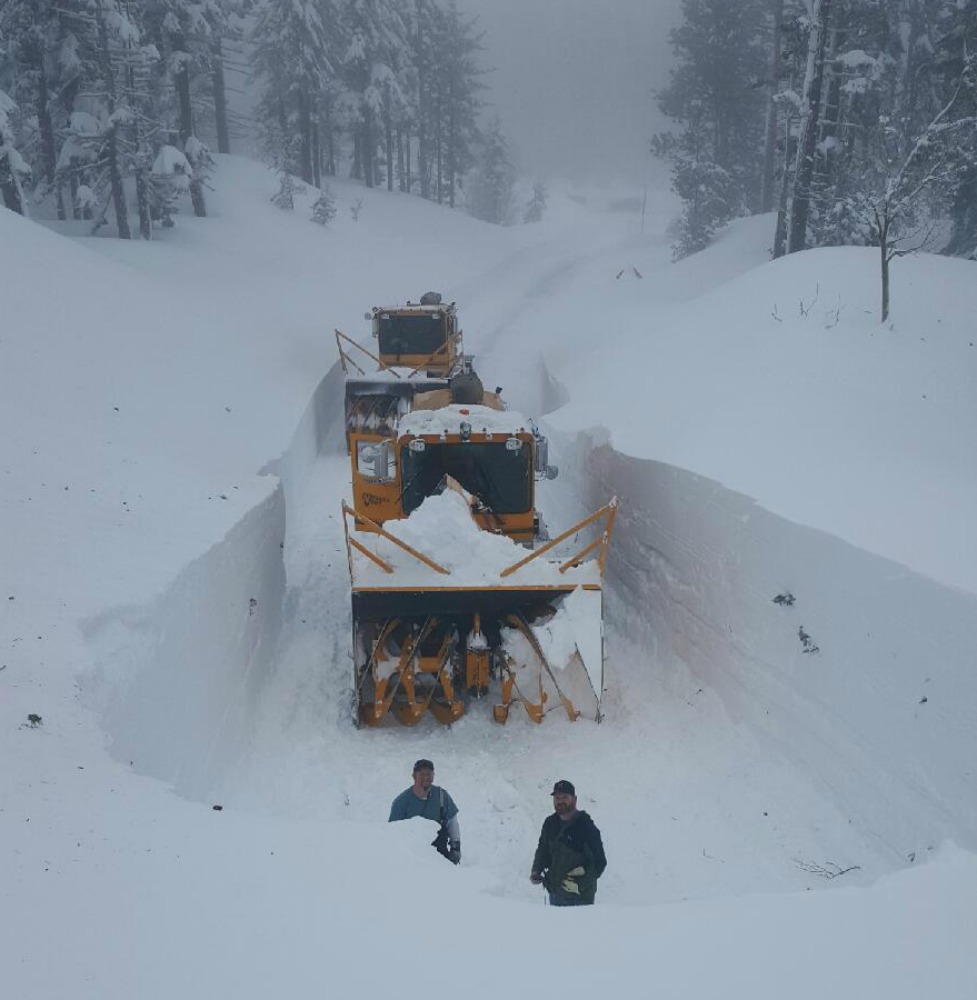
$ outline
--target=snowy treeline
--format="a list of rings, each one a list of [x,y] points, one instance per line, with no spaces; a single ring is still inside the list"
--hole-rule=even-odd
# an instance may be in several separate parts
[[[481,47],[474,21],[460,14],[453,0],[263,0],[250,38],[254,47],[253,68],[260,90],[258,113],[265,154],[276,167],[320,187],[322,177],[346,174],[367,184],[415,194],[453,207],[460,203],[464,176],[475,166],[484,143],[477,124],[481,72],[476,59]],[[498,154],[492,129],[487,140],[493,158]]]
[[[499,124],[478,128],[482,71],[477,60],[481,46],[474,19],[461,14],[452,0],[59,0],[0,0],[0,194],[6,207],[25,214],[35,205],[39,216],[92,220],[93,230],[113,220],[121,237],[131,236],[130,212],[136,211],[140,234],[149,239],[155,224],[170,225],[177,198],[188,191],[195,215],[206,215],[205,180],[212,163],[209,147],[229,153],[236,117],[228,108],[225,65],[248,73],[255,93],[254,121],[266,159],[283,175],[279,203],[291,206],[292,176],[323,188],[323,177],[348,176],[367,185],[415,193],[497,223],[509,220],[513,172]],[[473,176],[470,196],[463,190],[466,174]]]
[[[225,94],[223,45],[241,33],[242,0],[5,0],[0,5],[0,187],[4,206],[25,214],[31,205],[57,218],[91,219],[95,230],[113,218],[120,238],[131,236],[130,211],[134,205],[141,236],[149,238],[156,223],[170,224],[175,197],[189,190],[195,214],[205,215],[204,181],[212,159],[198,132],[215,135],[219,151],[229,150],[229,119]]]
[[[670,161],[674,188],[683,200],[685,210],[675,229],[675,251],[681,257],[705,246],[719,227],[736,215],[777,210],[775,256],[817,245],[864,244],[881,246],[883,261],[922,244],[964,256],[977,252],[977,0],[778,0],[683,0],[684,21],[671,35],[677,62],[669,84],[658,96],[660,108],[681,127],[653,139],[653,151]]]

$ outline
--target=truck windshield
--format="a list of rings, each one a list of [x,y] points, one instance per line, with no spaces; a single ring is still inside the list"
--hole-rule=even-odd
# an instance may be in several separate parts
[[[422,314],[404,316],[390,315],[380,317],[378,334],[380,353],[384,355],[431,355],[446,343],[442,314]]]
[[[424,451],[414,452],[406,447],[401,449],[404,512],[408,514],[419,506],[426,497],[432,495],[445,475],[451,475],[467,491],[475,495],[497,514],[525,513],[531,507],[531,448],[525,444],[517,451],[508,451],[504,441],[481,443],[428,443]]]

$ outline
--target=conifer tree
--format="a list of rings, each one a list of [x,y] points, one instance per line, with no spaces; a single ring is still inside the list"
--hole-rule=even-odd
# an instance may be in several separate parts
[[[15,146],[15,122],[19,115],[19,110],[15,102],[0,89],[0,196],[5,207],[22,215],[28,215],[27,205],[20,180],[30,174],[28,165]]]
[[[676,253],[681,255],[695,251],[708,242],[714,232],[736,214],[757,209],[762,205],[762,151],[766,128],[763,83],[768,74],[769,53],[766,42],[771,27],[766,4],[757,0],[744,0],[733,5],[723,0],[682,0],[683,23],[671,33],[672,46],[678,62],[667,87],[657,96],[660,110],[678,123],[679,131],[657,137],[651,151],[671,163],[673,186],[680,197],[692,199],[673,231]]]
[[[470,177],[467,195],[467,206],[470,214],[481,220],[498,224],[507,224],[510,220],[512,204],[512,190],[515,177],[515,171],[510,159],[508,142],[503,134],[498,115],[489,122],[480,140],[475,169]]]
[[[536,223],[542,221],[545,211],[548,197],[548,193],[545,185],[542,181],[538,181],[534,184],[532,197],[526,206],[523,217],[524,223]]]
[[[265,0],[252,33],[254,78],[262,85],[257,111],[265,155],[279,169],[292,170],[308,183],[315,183],[319,159],[317,121],[333,74],[338,28],[333,7],[324,0]]]
[[[410,61],[408,26],[394,0],[343,0],[341,23],[346,45],[342,60],[342,74],[346,89],[346,104],[351,113],[355,144],[354,175],[363,179],[369,188],[379,181],[379,147],[383,146],[388,188],[392,188],[393,124],[408,105],[408,89],[404,85],[406,68]]]

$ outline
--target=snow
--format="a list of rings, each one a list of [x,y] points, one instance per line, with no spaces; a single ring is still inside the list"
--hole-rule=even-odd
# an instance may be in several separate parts
[[[852,69],[865,68],[871,68],[877,66],[878,60],[861,49],[855,49],[844,52],[837,56],[837,61],[839,65]]]
[[[159,175],[168,175],[189,177],[193,172],[191,165],[183,152],[171,145],[162,145],[153,164],[152,173]]]
[[[502,579],[501,574],[530,555],[524,547],[504,535],[497,535],[480,529],[474,520],[465,493],[447,488],[440,495],[429,497],[406,519],[387,522],[384,526],[387,532],[441,566],[447,573],[433,569],[390,540],[360,533],[356,539],[385,561],[394,571],[392,576],[366,556],[356,551],[352,553],[354,582],[357,587],[422,586],[455,587],[490,586],[572,587],[599,583],[599,570],[594,559],[560,573],[559,566],[575,552],[568,551],[556,560],[553,555],[556,550],[543,554]]]
[[[554,187],[543,223],[502,230],[405,196],[331,181],[341,210],[329,228],[308,225],[311,189],[290,216],[269,204],[278,179],[248,161],[219,156],[206,220],[184,214],[152,243],[66,238],[0,210],[4,321],[0,335],[0,580],[0,914],[4,996],[114,1000],[368,992],[363,970],[392,970],[405,997],[430,993],[430,979],[399,972],[432,961],[448,987],[478,998],[506,991],[661,995],[970,1000],[977,992],[972,935],[977,896],[977,571],[973,263],[920,255],[893,262],[893,322],[879,325],[874,251],[833,249],[769,263],[770,219],[738,222],[708,251],[673,266],[659,216],[637,221],[569,201]],[[540,484],[540,505],[553,535],[617,494],[621,497],[603,594],[607,653],[601,726],[550,713],[539,728],[517,713],[500,729],[483,702],[451,728],[356,730],[349,723],[349,584],[339,500],[350,495],[333,327],[365,340],[362,315],[372,302],[412,300],[431,286],[455,301],[485,384],[501,383],[514,410],[541,417],[561,478]],[[593,909],[552,913],[526,876],[553,780],[567,777],[603,832],[610,862]],[[456,869],[434,854],[425,824],[384,822],[417,757],[428,755],[460,808],[465,859]],[[494,941],[507,928],[494,975],[473,942]],[[614,280],[629,265],[644,278]],[[799,629],[820,648],[805,653]]]
[[[502,411],[480,404],[452,405],[432,410],[413,410],[398,422],[399,434],[420,436],[427,435],[458,434],[462,422],[468,422],[473,433],[500,434],[511,435],[526,431],[529,423],[521,414],[511,411]]]

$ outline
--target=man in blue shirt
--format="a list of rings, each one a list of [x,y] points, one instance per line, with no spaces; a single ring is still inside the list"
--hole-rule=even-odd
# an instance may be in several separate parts
[[[412,774],[414,783],[392,801],[389,822],[405,820],[418,816],[440,823],[438,836],[432,844],[437,850],[455,864],[459,864],[461,857],[460,829],[457,817],[458,809],[448,792],[433,784],[434,764],[428,759],[420,759],[415,762]]]

